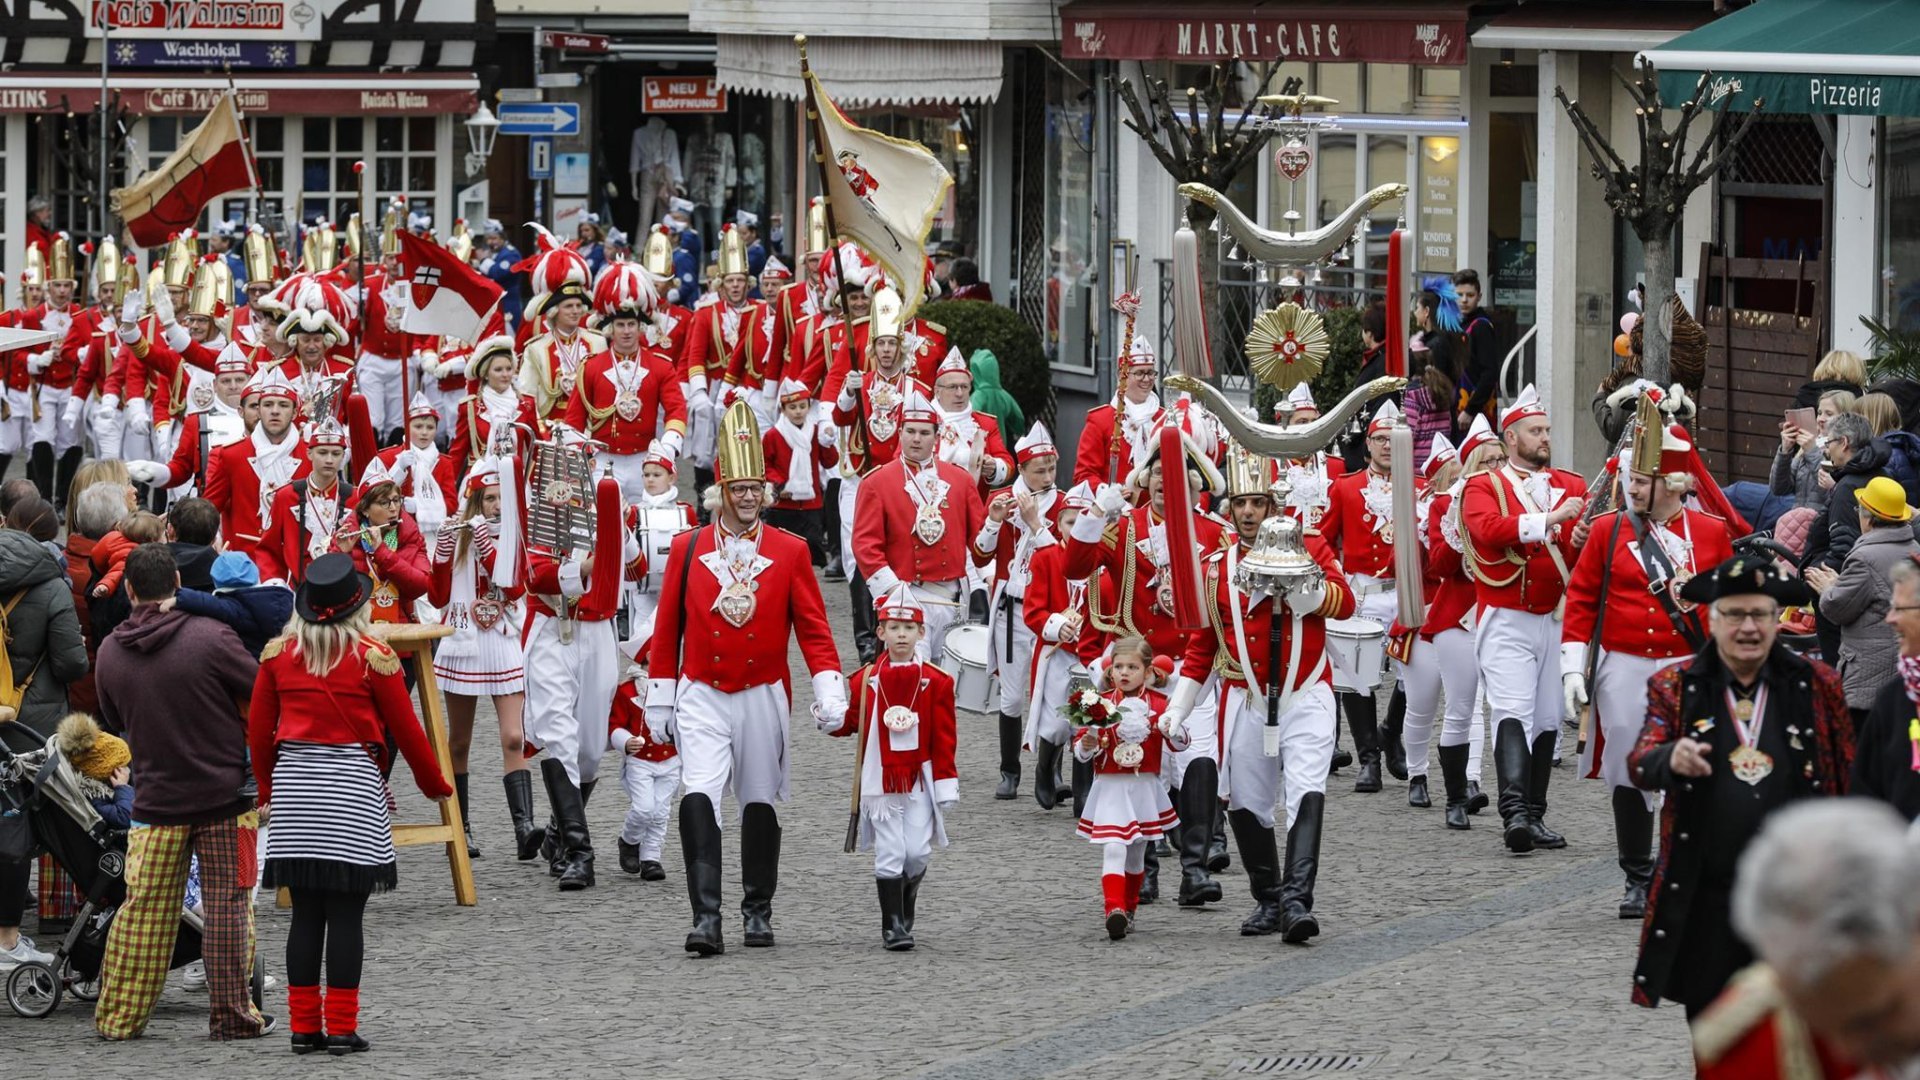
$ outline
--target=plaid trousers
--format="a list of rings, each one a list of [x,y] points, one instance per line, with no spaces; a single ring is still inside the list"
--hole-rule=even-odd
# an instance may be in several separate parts
[[[251,1002],[248,984],[256,951],[251,895],[258,871],[254,840],[259,818],[251,811],[235,818],[187,826],[149,826],[136,823],[130,832],[126,868],[127,898],[110,928],[104,960],[102,993],[96,1009],[96,1029],[104,1039],[130,1039],[142,1034],[163,987],[176,941],[191,857],[196,855],[200,863],[204,926],[202,955],[210,998],[210,1036],[217,1040],[253,1038],[261,1034],[262,1017]]]

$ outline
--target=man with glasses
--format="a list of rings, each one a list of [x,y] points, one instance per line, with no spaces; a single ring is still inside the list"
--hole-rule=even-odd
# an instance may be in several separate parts
[[[1120,383],[1114,402],[1097,406],[1087,414],[1075,458],[1074,485],[1084,482],[1096,488],[1103,484],[1121,484],[1136,466],[1142,464],[1155,435],[1163,409],[1156,391],[1158,379],[1157,359],[1145,336],[1136,334],[1127,352],[1118,358]]]
[[[1637,789],[1625,763],[1646,719],[1648,685],[1662,669],[1692,657],[1705,639],[1704,610],[1678,599],[1674,591],[1701,571],[1732,557],[1728,528],[1720,518],[1683,506],[1693,480],[1688,469],[1690,444],[1673,431],[1640,428],[1620,460],[1627,509],[1596,517],[1591,530],[1597,541],[1582,547],[1567,590],[1560,665],[1567,716],[1593,699],[1592,730],[1581,761],[1582,776],[1602,779],[1610,788],[1619,864],[1627,885],[1617,908],[1620,919],[1643,918],[1653,869],[1653,795]],[[1591,667],[1592,685],[1588,685],[1589,649],[1598,649]]]
[[[1711,639],[1691,659],[1662,669],[1648,686],[1646,724],[1626,763],[1633,782],[1647,792],[1664,792],[1659,863],[1653,877],[1634,980],[1633,1001],[1650,1008],[1666,997],[1683,1002],[1690,1022],[1719,994],[1734,974],[1753,962],[1753,954],[1731,926],[1731,899],[1741,855],[1772,813],[1793,801],[1845,794],[1854,754],[1853,730],[1839,673],[1777,642],[1781,607],[1809,602],[1806,587],[1763,557],[1738,555],[1681,585],[1679,599],[1710,606]]]

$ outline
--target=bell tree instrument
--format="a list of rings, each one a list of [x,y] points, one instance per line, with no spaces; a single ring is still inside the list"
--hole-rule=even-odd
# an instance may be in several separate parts
[[[1164,380],[1169,389],[1189,393],[1206,408],[1228,433],[1243,446],[1260,454],[1277,459],[1301,458],[1321,450],[1331,443],[1342,428],[1370,399],[1404,389],[1407,380],[1387,375],[1352,389],[1337,405],[1314,421],[1297,427],[1285,428],[1249,419],[1218,389],[1190,375],[1173,373]]]

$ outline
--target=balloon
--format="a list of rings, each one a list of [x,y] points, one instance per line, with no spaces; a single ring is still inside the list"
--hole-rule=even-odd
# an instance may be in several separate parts
[[[1635,312],[1630,312],[1622,315],[1619,324],[1621,333],[1626,334],[1630,334],[1639,320],[1639,314]]]
[[[1631,341],[1629,333],[1622,333],[1615,338],[1613,344],[1613,352],[1620,357],[1628,357],[1631,353]]]

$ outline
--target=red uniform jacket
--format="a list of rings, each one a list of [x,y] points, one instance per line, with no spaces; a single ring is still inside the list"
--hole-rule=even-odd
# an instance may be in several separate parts
[[[168,463],[169,476],[158,485],[164,488],[178,488],[200,472],[202,467],[200,442],[201,418],[199,412],[187,412],[179,420],[178,436],[173,453]],[[211,470],[216,456],[221,448],[210,446],[206,465],[207,475],[201,486],[210,488]]]
[[[1010,484],[1015,475],[1014,458],[1005,445],[997,420],[990,414],[978,411],[971,411],[973,422],[984,436],[984,456],[989,461],[981,464],[978,488],[983,500],[993,487]],[[946,441],[946,431],[943,425],[939,452],[943,460],[952,460],[948,455],[958,449]],[[992,461],[998,461],[1003,467],[996,483]]]
[[[378,760],[384,759],[389,742],[398,747],[424,796],[436,799],[452,796],[452,788],[417,717],[400,669],[400,658],[388,645],[365,638],[324,677],[309,674],[304,659],[278,638],[264,649],[248,713],[248,738],[260,805],[270,804],[278,745],[287,741],[363,747]]]
[[[816,510],[823,506],[825,489],[822,467],[833,467],[838,461],[838,450],[833,446],[820,446],[815,438],[807,440],[808,455],[801,467],[812,470],[814,496],[809,500],[794,500],[782,490],[795,469],[795,453],[788,441],[777,428],[778,421],[775,428],[771,428],[762,435],[763,452],[767,482],[774,487],[777,493],[774,505],[781,510]]]
[[[994,584],[1007,581],[1022,533],[1018,524],[1018,509],[1000,525],[994,550],[990,553]],[[1066,504],[1056,488],[1043,495],[1044,500],[1041,511],[1045,527],[1053,534],[1054,542],[1048,546],[1062,546],[1062,533],[1058,526],[1059,517]],[[991,491],[984,500],[983,505],[989,505],[1003,494],[1014,491],[1013,485]],[[1031,560],[1028,574],[1033,573]]]
[[[827,373],[820,392],[820,399],[831,402],[836,401],[847,376],[857,363],[859,370],[870,375],[874,366],[865,353],[867,320],[863,318],[850,323],[844,319],[836,319],[830,323],[816,322],[816,328],[813,332],[821,337],[820,347],[824,353]],[[918,377],[918,371],[902,364],[902,370]]]
[[[1203,682],[1219,661],[1224,681],[1261,693],[1272,685],[1270,627],[1276,605],[1271,598],[1263,597],[1249,608],[1243,595],[1229,592],[1225,551],[1210,555],[1204,569],[1208,628],[1188,635],[1180,673],[1185,677]],[[1304,689],[1316,681],[1331,683],[1331,667],[1325,660],[1325,619],[1351,619],[1356,609],[1355,599],[1330,548],[1316,536],[1307,536],[1307,548],[1326,575],[1326,599],[1300,622],[1300,660],[1288,676],[1293,690]],[[1292,654],[1293,619],[1290,612],[1281,611],[1280,663],[1285,664]],[[1229,598],[1242,603],[1241,622],[1252,672],[1244,671]]]
[[[456,459],[458,472],[463,476],[474,460],[484,456],[491,439],[492,424],[484,407],[484,398],[477,393],[459,403],[456,414],[455,427],[448,453]],[[517,421],[535,433],[531,437],[525,432],[518,432],[516,442],[522,452],[526,449],[532,438],[545,438],[545,424],[538,415],[533,398],[525,394],[519,394],[520,411]]]
[[[779,380],[783,336],[774,313],[764,301],[750,300],[742,310],[734,339],[729,346],[722,316],[725,302],[711,304],[693,313],[686,346],[686,366],[689,373],[697,369],[705,373],[710,387],[716,387],[723,381],[728,385],[758,390],[768,379]]]
[[[119,344],[117,337],[100,327],[105,313],[97,305],[83,309],[75,309],[65,339],[59,346],[49,366],[40,376],[42,385],[56,389],[72,388],[82,366],[92,353],[98,353]],[[97,365],[105,362],[96,356],[92,361]]]
[[[1569,573],[1578,554],[1571,544],[1575,522],[1569,520],[1551,528],[1546,542],[1526,542],[1521,539],[1522,514],[1546,513],[1568,498],[1585,498],[1585,481],[1576,474],[1560,469],[1544,470],[1550,487],[1560,489],[1557,495],[1550,493],[1545,505],[1528,508],[1507,472],[1510,466],[1495,472],[1478,473],[1467,479],[1461,498],[1466,540],[1478,566],[1475,573],[1479,603],[1486,608],[1512,608],[1538,614],[1552,612],[1563,597],[1565,583],[1548,545],[1556,546]]]
[[[741,627],[730,622],[718,611],[722,582],[701,558],[715,553],[719,527],[716,523],[675,537],[663,578],[648,666],[655,689],[684,677],[728,694],[777,682],[790,687],[789,636],[796,640],[809,674],[840,670],[833,637],[806,541],[790,533],[760,523],[759,560],[749,571],[754,588],[752,614]]]
[[[1161,519],[1148,507],[1131,508],[1120,520],[1107,523],[1098,542],[1089,542],[1068,536],[1065,573],[1068,579],[1082,579],[1104,568],[1114,588],[1102,584],[1094,617],[1104,631],[1117,636],[1137,633],[1146,637],[1158,655],[1180,656],[1186,648],[1186,634],[1177,627],[1171,611],[1160,608],[1156,579],[1160,571],[1150,555],[1151,527]],[[1190,510],[1194,517],[1194,535],[1203,553],[1218,549],[1227,528],[1217,519]]]
[[[446,609],[452,602],[453,561],[435,562],[430,560],[428,602],[437,608]],[[489,534],[487,541],[479,546],[474,563],[475,580],[474,585],[476,598],[486,597],[493,586],[490,569],[494,558],[494,542]],[[500,588],[501,598],[509,604],[525,596],[525,585],[517,584],[509,588]],[[469,558],[476,554],[470,551]]]
[[[0,371],[4,371],[4,380],[7,388],[16,391],[27,391],[31,385],[31,377],[26,361],[28,355],[38,349],[14,349],[0,353]],[[39,321],[39,314],[44,308],[44,304],[31,309],[14,308],[0,313],[0,327],[37,330],[42,328]]]
[[[806,314],[792,322],[787,332],[786,354],[783,366],[783,379],[790,378],[804,383],[816,397],[823,397],[823,387],[837,343],[844,341],[844,334],[835,337],[825,317],[817,314]]]
[[[443,452],[438,455],[432,470],[434,480],[440,490],[448,516],[457,513],[460,477],[459,465],[451,453]],[[384,449],[375,455],[375,460],[398,484],[404,498],[414,498],[412,468],[396,470],[395,464],[400,454],[409,448],[410,444],[403,444]]]
[[[306,499],[310,495],[317,501],[323,497],[319,493],[309,491],[308,481],[303,475],[274,493],[268,526],[252,556],[259,568],[261,580],[282,579],[295,588],[304,578],[304,571],[313,559],[307,548],[314,538],[306,518]],[[352,489],[342,476],[336,480],[332,496],[339,509],[338,521],[344,525],[351,517]],[[419,550],[422,556],[420,593],[424,593],[424,547]],[[356,563],[365,571],[364,560],[356,557]],[[418,544],[417,528],[414,536]]]
[[[689,381],[687,362],[688,341],[694,321],[694,313],[688,308],[678,305],[670,305],[662,301],[656,312],[656,325],[665,327],[666,339],[652,347],[667,354],[673,360],[673,369],[679,382],[685,383]]]
[[[1462,555],[1448,543],[1446,531],[1455,526],[1447,523],[1454,510],[1452,495],[1443,492],[1432,499],[1426,524],[1426,570],[1429,578],[1426,620],[1419,632],[1420,638],[1430,641],[1438,634],[1453,629],[1473,630],[1477,598],[1475,583],[1464,562]]]
[[[937,800],[957,795],[955,688],[953,677],[929,663],[892,664],[885,656],[862,668],[849,679],[849,705],[843,725],[829,734],[836,736],[857,735],[863,726],[876,732],[883,792],[902,795],[917,789],[923,765],[930,765],[937,791],[928,793]],[[910,707],[918,718],[917,735],[912,749],[896,749],[882,720],[885,710],[897,705]]]
[[[1659,599],[1652,595],[1631,522],[1622,520],[1618,511],[1597,517],[1575,563],[1567,590],[1562,642],[1594,643],[1594,631],[1601,603],[1607,607],[1597,644],[1609,651],[1649,658],[1667,658],[1693,654],[1694,648],[1673,625]],[[1650,543],[1654,528],[1667,530],[1691,541],[1691,558],[1672,560],[1678,576],[1706,573],[1732,557],[1731,542],[1724,520],[1704,512],[1684,508],[1668,525],[1647,527]],[[1678,600],[1676,583],[1674,599],[1703,636],[1707,628],[1707,608]],[[1610,559],[1612,568],[1605,598],[1600,595],[1601,579]],[[1620,521],[1617,540],[1614,536],[1616,521]]]
[[[877,376],[868,373],[852,407],[843,409],[835,398],[831,415],[836,425],[850,431],[846,434],[849,463],[860,476],[865,477],[897,458],[899,443],[899,418],[907,398],[917,393],[931,401],[932,391],[928,385],[903,372],[887,382],[891,385],[893,401],[883,413],[876,413],[873,404],[873,389]]]
[[[1031,581],[1023,599],[1022,617],[1038,640],[1066,648],[1084,664],[1089,664],[1103,653],[1111,638],[1094,626],[1088,611],[1089,590],[1069,581],[1066,575],[1067,548],[1056,542],[1035,552],[1030,565]],[[1079,636],[1072,643],[1061,643],[1058,638],[1062,618],[1068,611],[1078,611],[1082,618]],[[1104,594],[1111,596],[1114,584],[1102,570],[1100,587]]]
[[[430,593],[431,582],[424,536],[412,518],[403,513],[399,519],[392,546],[371,536],[362,536],[351,553],[357,568],[374,579],[376,590],[372,603],[374,620],[380,622],[415,622],[414,602]],[[381,588],[382,584],[391,586],[391,591]]]
[[[209,467],[205,497],[220,509],[222,517],[222,535],[230,549],[251,555],[261,541],[259,477],[251,466],[255,451],[250,439],[242,439],[217,450]],[[289,434],[297,440],[291,455],[299,461],[291,475],[292,481],[304,477],[309,470],[305,445],[299,442],[297,435]]]
[[[636,360],[639,366],[634,389],[640,408],[633,421],[620,416],[616,407],[620,394],[615,378],[616,357],[611,351],[595,355],[587,360],[566,409],[565,420],[570,427],[608,445],[608,452],[617,455],[643,454],[661,429],[679,432],[684,437],[687,430],[687,406],[670,358],[665,353],[643,349]]]
[[[1387,579],[1394,579],[1394,554],[1391,539],[1391,512],[1387,513],[1385,537],[1379,530],[1383,523],[1366,502],[1366,491],[1369,481],[1370,469],[1338,477],[1330,484],[1329,507],[1319,526],[1320,533],[1339,553],[1341,565],[1346,572]]]
[[[910,482],[905,460],[896,460],[868,475],[862,483],[857,501],[851,544],[856,563],[877,597],[889,588],[888,576],[912,584],[948,582],[966,578],[973,542],[984,519],[984,509],[971,475],[954,465],[935,461],[933,475],[948,485],[938,505],[945,529],[934,544],[925,543],[914,530],[919,506],[907,490]],[[918,472],[922,485],[931,482],[927,471]]]
[[[1166,740],[1158,729],[1158,721],[1168,702],[1166,695],[1153,689],[1144,689],[1138,693],[1148,703],[1148,714],[1152,727],[1146,740],[1140,744],[1144,754],[1141,762],[1134,766],[1124,766],[1114,760],[1113,753],[1122,744],[1114,725],[1076,727],[1072,737],[1075,745],[1086,732],[1093,731],[1099,740],[1099,746],[1091,760],[1096,773],[1156,776],[1160,773],[1163,752],[1168,749]],[[1116,689],[1101,694],[1102,698],[1116,706],[1130,696]]]
[[[387,328],[388,305],[382,292],[389,283],[384,273],[370,270],[367,275],[368,280],[361,294],[364,298],[360,345],[362,353],[393,360],[407,360],[423,340],[421,336]]]
[[[902,346],[907,352],[907,359],[920,380],[930,385],[934,382],[937,369],[949,351],[948,337],[944,326],[916,316],[903,326]]]
[[[645,744],[634,756],[642,760],[653,762],[669,761],[677,756],[677,748],[673,743],[656,740],[645,718],[644,708],[640,701],[640,690],[644,673],[636,671],[634,677],[624,680],[617,686],[608,720],[609,749],[626,754],[626,744],[629,738],[640,738]]]

